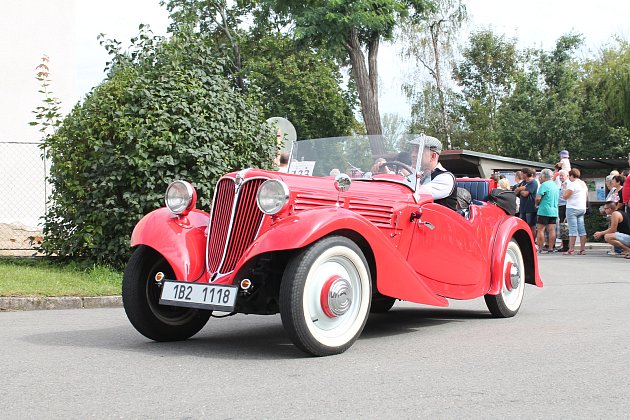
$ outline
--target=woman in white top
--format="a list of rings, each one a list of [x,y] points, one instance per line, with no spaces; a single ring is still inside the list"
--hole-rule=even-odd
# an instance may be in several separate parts
[[[569,250],[563,254],[572,256],[575,252],[574,248],[577,236],[580,235],[580,248],[579,255],[585,255],[586,233],[584,222],[584,216],[586,212],[586,208],[588,189],[587,185],[580,179],[581,174],[578,169],[574,168],[569,171],[569,182],[563,193],[563,197],[566,201],[566,215],[569,228]]]

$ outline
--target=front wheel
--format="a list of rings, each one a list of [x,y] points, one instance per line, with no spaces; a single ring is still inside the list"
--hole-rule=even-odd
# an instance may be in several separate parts
[[[525,268],[523,258],[519,246],[513,238],[508,245],[505,256],[501,282],[503,287],[498,295],[484,295],[486,304],[489,310],[494,317],[501,318],[513,317],[518,312],[523,300],[525,280]]]
[[[191,337],[203,328],[207,322],[212,312],[208,311],[163,305],[159,304],[161,289],[156,283],[155,274],[162,271],[167,279],[174,279],[174,274],[168,262],[157,252],[146,246],[140,246],[133,253],[125,269],[123,276],[122,295],[123,305],[128,318],[137,331],[148,338],[157,341],[175,341],[184,340]]]
[[[289,263],[284,272],[280,289],[280,310],[282,322],[294,344],[307,353],[317,356],[324,356],[342,353],[354,343],[364,328],[370,308],[371,286],[371,278],[367,262],[360,248],[350,239],[340,236],[330,236],[316,242],[295,256]]]

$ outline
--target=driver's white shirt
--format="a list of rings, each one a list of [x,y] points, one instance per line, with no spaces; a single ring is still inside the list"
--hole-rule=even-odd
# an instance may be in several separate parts
[[[424,193],[431,194],[434,200],[442,199],[450,195],[453,190],[455,181],[454,177],[450,172],[444,172],[431,179],[430,173],[421,181],[421,185],[419,187],[419,192]],[[444,171],[446,170],[439,162],[435,168]]]

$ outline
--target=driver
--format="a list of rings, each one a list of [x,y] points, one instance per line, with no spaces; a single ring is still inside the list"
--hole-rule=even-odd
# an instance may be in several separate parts
[[[422,135],[410,141],[412,148],[411,154],[413,162],[417,162],[420,146],[423,145],[423,151],[420,164],[420,170],[418,174],[419,192],[424,192],[432,195],[434,202],[455,210],[457,206],[457,190],[455,178],[453,174],[445,169],[438,161],[442,149],[442,145],[438,138]]]

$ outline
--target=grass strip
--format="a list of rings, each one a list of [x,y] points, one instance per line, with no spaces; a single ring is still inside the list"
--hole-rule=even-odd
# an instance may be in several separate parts
[[[48,296],[97,296],[120,295],[121,291],[122,273],[104,266],[54,262],[44,258],[0,258],[0,296],[31,296],[35,297]]]

